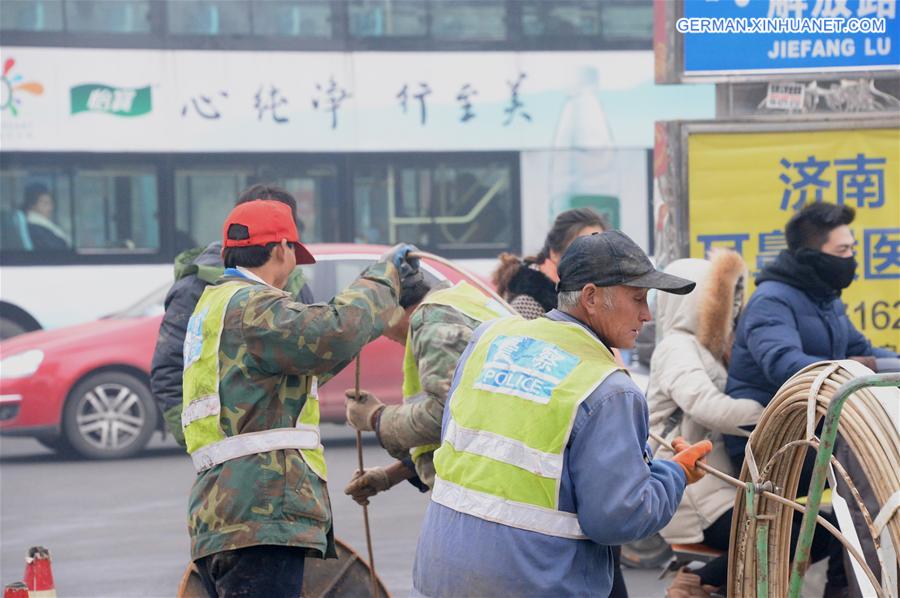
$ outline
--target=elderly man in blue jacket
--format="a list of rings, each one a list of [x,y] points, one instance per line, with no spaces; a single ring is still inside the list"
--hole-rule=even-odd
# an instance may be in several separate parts
[[[737,327],[725,392],[732,397],[751,398],[766,406],[784,382],[802,368],[818,361],[848,359],[857,360],[876,372],[879,368],[875,358],[897,359],[896,352],[876,348],[853,326],[846,314],[846,307],[840,299],[841,291],[852,283],[857,266],[854,256],[855,241],[849,227],[856,213],[850,206],[813,202],[791,217],[785,228],[788,249],[781,252],[757,277],[757,288],[747,305]],[[731,458],[740,468],[747,439],[728,435],[725,439]]]
[[[500,318],[477,328],[457,367],[443,417],[441,446],[435,453],[435,484],[420,535],[413,575],[415,594],[429,596],[609,596],[613,573],[612,547],[654,534],[671,519],[687,485],[703,476],[696,463],[712,448],[708,440],[689,447],[682,439],[672,460],[653,459],[648,447],[648,406],[641,391],[612,359],[611,347],[631,348],[643,323],[651,319],[645,296],[650,288],[681,294],[692,291],[694,283],[656,270],[638,246],[618,230],[577,238],[559,262],[559,308],[535,320]]]

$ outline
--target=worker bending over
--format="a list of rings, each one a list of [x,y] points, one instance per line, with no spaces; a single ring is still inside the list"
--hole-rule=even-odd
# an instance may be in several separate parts
[[[349,390],[346,412],[348,422],[361,431],[375,431],[381,445],[399,461],[386,467],[371,468],[354,478],[344,491],[362,504],[367,504],[368,498],[408,478],[423,491],[432,487],[434,479],[433,453],[439,443],[444,406],[454,371],[474,329],[483,322],[511,314],[506,308],[466,282],[460,282],[451,287],[431,289],[420,273],[409,289],[405,288],[402,297],[403,316],[383,332],[385,336],[405,345],[402,392],[405,404],[386,406],[372,394],[363,391],[358,398],[354,390]]]

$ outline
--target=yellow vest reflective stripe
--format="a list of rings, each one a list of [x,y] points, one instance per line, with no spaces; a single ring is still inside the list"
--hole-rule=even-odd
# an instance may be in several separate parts
[[[579,406],[608,376],[619,368],[610,352],[599,340],[578,324],[540,318],[529,322],[518,318],[504,318],[492,324],[473,347],[449,404],[450,416],[441,447],[434,454],[436,477],[431,500],[455,510],[509,526],[559,537],[585,539],[574,513],[558,511],[564,453]]]
[[[461,281],[449,288],[439,290],[428,294],[419,305],[442,305],[450,307],[460,312],[479,323],[500,317],[512,315],[502,304],[477,289],[465,281]],[[402,392],[405,403],[414,403],[421,399],[422,388],[417,365],[412,349],[411,333],[408,333],[404,355]],[[410,452],[414,462],[423,454],[436,450],[440,445],[430,444],[412,448]]]
[[[320,442],[317,382],[314,376],[308,378],[307,399],[294,427],[253,432],[227,437],[220,424],[221,404],[219,394],[219,350],[225,312],[232,297],[248,282],[234,281],[219,285],[206,287],[189,321],[185,338],[182,425],[187,447],[198,473],[231,459],[274,450],[297,449],[309,467],[324,480],[327,476],[323,448]]]

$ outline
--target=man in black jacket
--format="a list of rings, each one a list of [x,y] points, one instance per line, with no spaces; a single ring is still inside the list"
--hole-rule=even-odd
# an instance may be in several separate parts
[[[184,445],[181,421],[182,402],[183,346],[187,324],[205,287],[213,283],[222,275],[224,267],[221,251],[221,242],[215,242],[204,248],[197,248],[185,251],[177,256],[175,262],[175,282],[165,297],[165,311],[152,361],[151,372],[151,391],[162,412],[168,428],[179,444]],[[289,205],[296,215],[296,202],[293,196],[284,189],[273,185],[256,184],[243,191],[236,204],[261,199],[275,200]],[[304,281],[301,268],[296,268],[288,281],[285,290],[296,296],[298,301],[305,303],[314,303],[312,293]]]

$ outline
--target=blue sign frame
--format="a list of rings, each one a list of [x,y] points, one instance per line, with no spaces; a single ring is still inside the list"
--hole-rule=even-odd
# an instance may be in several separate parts
[[[679,19],[676,27],[683,40],[683,71],[687,76],[789,73],[813,73],[849,71],[900,70],[900,29],[898,25],[896,0],[683,0],[683,19]],[[853,29],[878,27],[881,23],[883,19],[884,33],[848,32]]]

